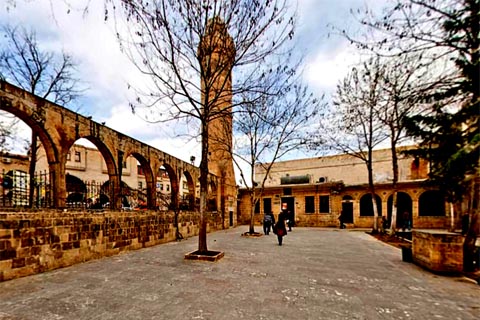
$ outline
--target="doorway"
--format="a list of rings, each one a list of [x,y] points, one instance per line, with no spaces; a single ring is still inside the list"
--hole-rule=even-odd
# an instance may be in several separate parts
[[[342,202],[343,222],[345,223],[353,223],[353,199],[352,197],[347,195],[342,198]]]
[[[286,203],[287,205],[287,211],[290,211],[292,216],[288,217],[294,221],[295,221],[295,198],[293,197],[282,197],[281,200],[281,204]]]
[[[406,193],[402,192],[397,192],[397,214],[396,218],[395,225],[397,229],[401,228],[404,224],[404,217],[403,213],[407,211],[410,216],[410,227],[412,227],[412,220],[411,216],[412,210],[412,200],[410,196]],[[390,222],[392,218],[393,202],[393,195],[390,195],[387,202],[388,207],[387,216],[388,221]]]

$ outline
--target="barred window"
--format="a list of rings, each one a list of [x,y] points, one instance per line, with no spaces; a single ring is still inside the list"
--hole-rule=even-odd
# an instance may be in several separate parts
[[[324,195],[319,197],[319,212],[322,213],[330,213],[330,198],[328,195]]]
[[[306,196],[305,199],[305,213],[315,213],[314,196]]]

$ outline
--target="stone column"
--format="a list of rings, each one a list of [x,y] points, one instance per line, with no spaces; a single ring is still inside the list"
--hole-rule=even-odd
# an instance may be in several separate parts
[[[65,156],[60,156],[61,160],[57,162],[53,163],[49,163],[50,181],[50,193],[53,200],[52,205],[55,208],[64,208],[66,205],[66,192],[67,194],[66,186],[65,158]]]

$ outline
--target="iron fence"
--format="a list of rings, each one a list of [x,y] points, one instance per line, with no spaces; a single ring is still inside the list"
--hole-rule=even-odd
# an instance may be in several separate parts
[[[51,187],[52,175],[47,171],[39,172],[35,173],[33,181],[33,191],[30,190],[30,177],[28,173],[18,170],[12,170],[8,171],[2,170],[0,173],[0,208],[49,208],[54,206],[53,195]],[[102,209],[110,207],[110,188],[108,180],[104,182],[92,181],[84,181],[77,178],[73,179],[67,175],[66,184],[66,202],[65,204],[67,208],[89,209]],[[123,182],[121,192],[122,198],[121,200],[123,210],[138,210],[147,209],[147,194],[145,189],[132,189]],[[171,195],[157,190],[157,209],[162,210],[173,210],[172,206]],[[180,210],[192,210],[199,205],[198,200],[188,195],[181,195],[178,204]]]
[[[0,177],[0,207],[28,207],[31,200],[33,203],[33,207],[50,207],[52,203],[50,183],[51,179],[49,173],[45,171],[36,173],[33,180],[33,193],[30,195],[30,177],[26,172],[19,170],[13,170],[5,171],[3,168]]]

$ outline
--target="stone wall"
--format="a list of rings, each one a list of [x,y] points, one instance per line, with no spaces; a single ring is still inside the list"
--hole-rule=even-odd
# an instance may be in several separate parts
[[[463,271],[463,248],[464,236],[454,233],[438,230],[414,230],[412,233],[412,248],[413,262],[434,272],[443,273],[459,273]]]
[[[173,213],[167,213],[151,211],[109,212],[51,212],[24,213],[20,212],[0,213],[0,281],[26,276],[72,265],[94,259],[118,254],[125,251],[134,250],[176,240]],[[185,238],[194,236],[198,234],[198,213],[182,212],[179,216],[179,230]],[[221,216],[208,216],[207,232],[222,229]]]

